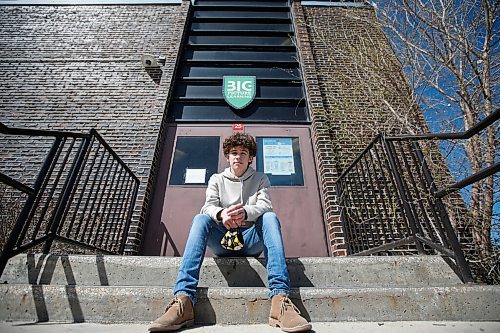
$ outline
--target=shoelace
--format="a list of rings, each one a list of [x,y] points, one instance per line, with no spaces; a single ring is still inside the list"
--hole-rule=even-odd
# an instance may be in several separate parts
[[[179,298],[175,297],[174,298],[169,304],[165,310],[165,312],[167,312],[169,308],[173,307],[176,304],[180,305],[179,306],[179,308],[178,313],[181,317],[184,311],[184,305],[182,301]]]
[[[301,313],[299,309],[294,305],[288,297],[284,297],[281,302],[280,311],[280,317],[283,316],[286,311],[287,308],[290,308],[300,315]]]

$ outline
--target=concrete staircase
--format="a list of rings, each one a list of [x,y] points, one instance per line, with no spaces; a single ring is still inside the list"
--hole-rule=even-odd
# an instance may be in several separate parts
[[[358,321],[500,321],[500,286],[463,285],[442,257],[436,256],[388,257],[300,258],[287,259],[293,288],[291,296],[305,317],[313,322]],[[156,257],[20,255],[10,260],[0,280],[0,321],[104,322],[109,323],[148,322],[160,315],[171,298],[180,258]],[[202,268],[198,302],[195,309],[196,321],[201,324],[249,324],[266,323],[270,305],[266,295],[267,274],[262,260],[251,258],[206,258]]]

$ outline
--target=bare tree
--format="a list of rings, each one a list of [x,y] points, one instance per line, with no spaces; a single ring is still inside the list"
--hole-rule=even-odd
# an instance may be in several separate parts
[[[499,0],[392,0],[390,1],[379,1],[378,16],[401,63],[420,107],[433,118],[446,125],[445,130],[467,130],[475,124],[498,108],[498,43],[499,39],[498,22]],[[494,203],[494,176],[472,185],[470,192],[470,207],[473,224],[473,237],[481,258],[491,255],[491,242],[490,237]],[[486,130],[484,134],[463,142],[466,159],[466,165],[471,167],[469,173],[475,173],[486,167],[492,166],[499,154],[498,141],[499,128],[497,124]]]

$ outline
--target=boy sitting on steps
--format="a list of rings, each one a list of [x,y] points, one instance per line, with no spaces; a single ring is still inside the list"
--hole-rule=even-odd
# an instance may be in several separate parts
[[[149,331],[172,331],[194,325],[193,306],[196,302],[196,292],[200,270],[207,245],[216,256],[246,256],[257,257],[264,251],[268,276],[269,295],[271,302],[269,321],[270,326],[279,326],[284,332],[301,332],[311,330],[312,325],[305,320],[289,298],[290,284],[286,263],[280,223],[272,208],[269,192],[270,183],[268,178],[264,173],[256,172],[250,165],[256,154],[257,146],[254,138],[246,133],[236,133],[225,139],[222,150],[230,166],[221,173],[215,174],[210,178],[206,193],[206,201],[199,214],[194,217],[189,234],[174,291],[174,297],[168,306],[165,313],[149,326]],[[224,247],[220,244],[227,231],[233,229],[242,230],[243,246],[239,249]]]

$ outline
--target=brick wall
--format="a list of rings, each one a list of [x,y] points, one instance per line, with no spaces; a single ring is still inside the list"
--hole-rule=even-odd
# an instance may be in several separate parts
[[[162,129],[162,121],[190,2],[184,0],[182,5],[108,6],[0,6],[0,118],[7,126],[82,132],[95,128],[140,179],[140,187],[127,248],[127,253],[135,253],[138,249],[150,193],[153,174],[152,166],[158,154],[157,145]],[[47,150],[50,140],[32,141],[28,142],[3,138],[2,149],[0,153],[0,170],[17,180],[32,182],[41,164],[42,153]],[[142,65],[140,56],[145,53],[166,56],[166,65],[160,71],[146,71]]]
[[[332,254],[337,256],[346,254],[339,210],[336,199],[335,181],[342,171],[367,145],[381,130],[390,133],[413,133],[426,126],[423,115],[419,112],[411,96],[399,63],[376,20],[374,9],[369,6],[353,8],[343,7],[304,6],[295,1],[292,6],[305,84],[312,116],[314,132],[314,143],[327,224]]]

